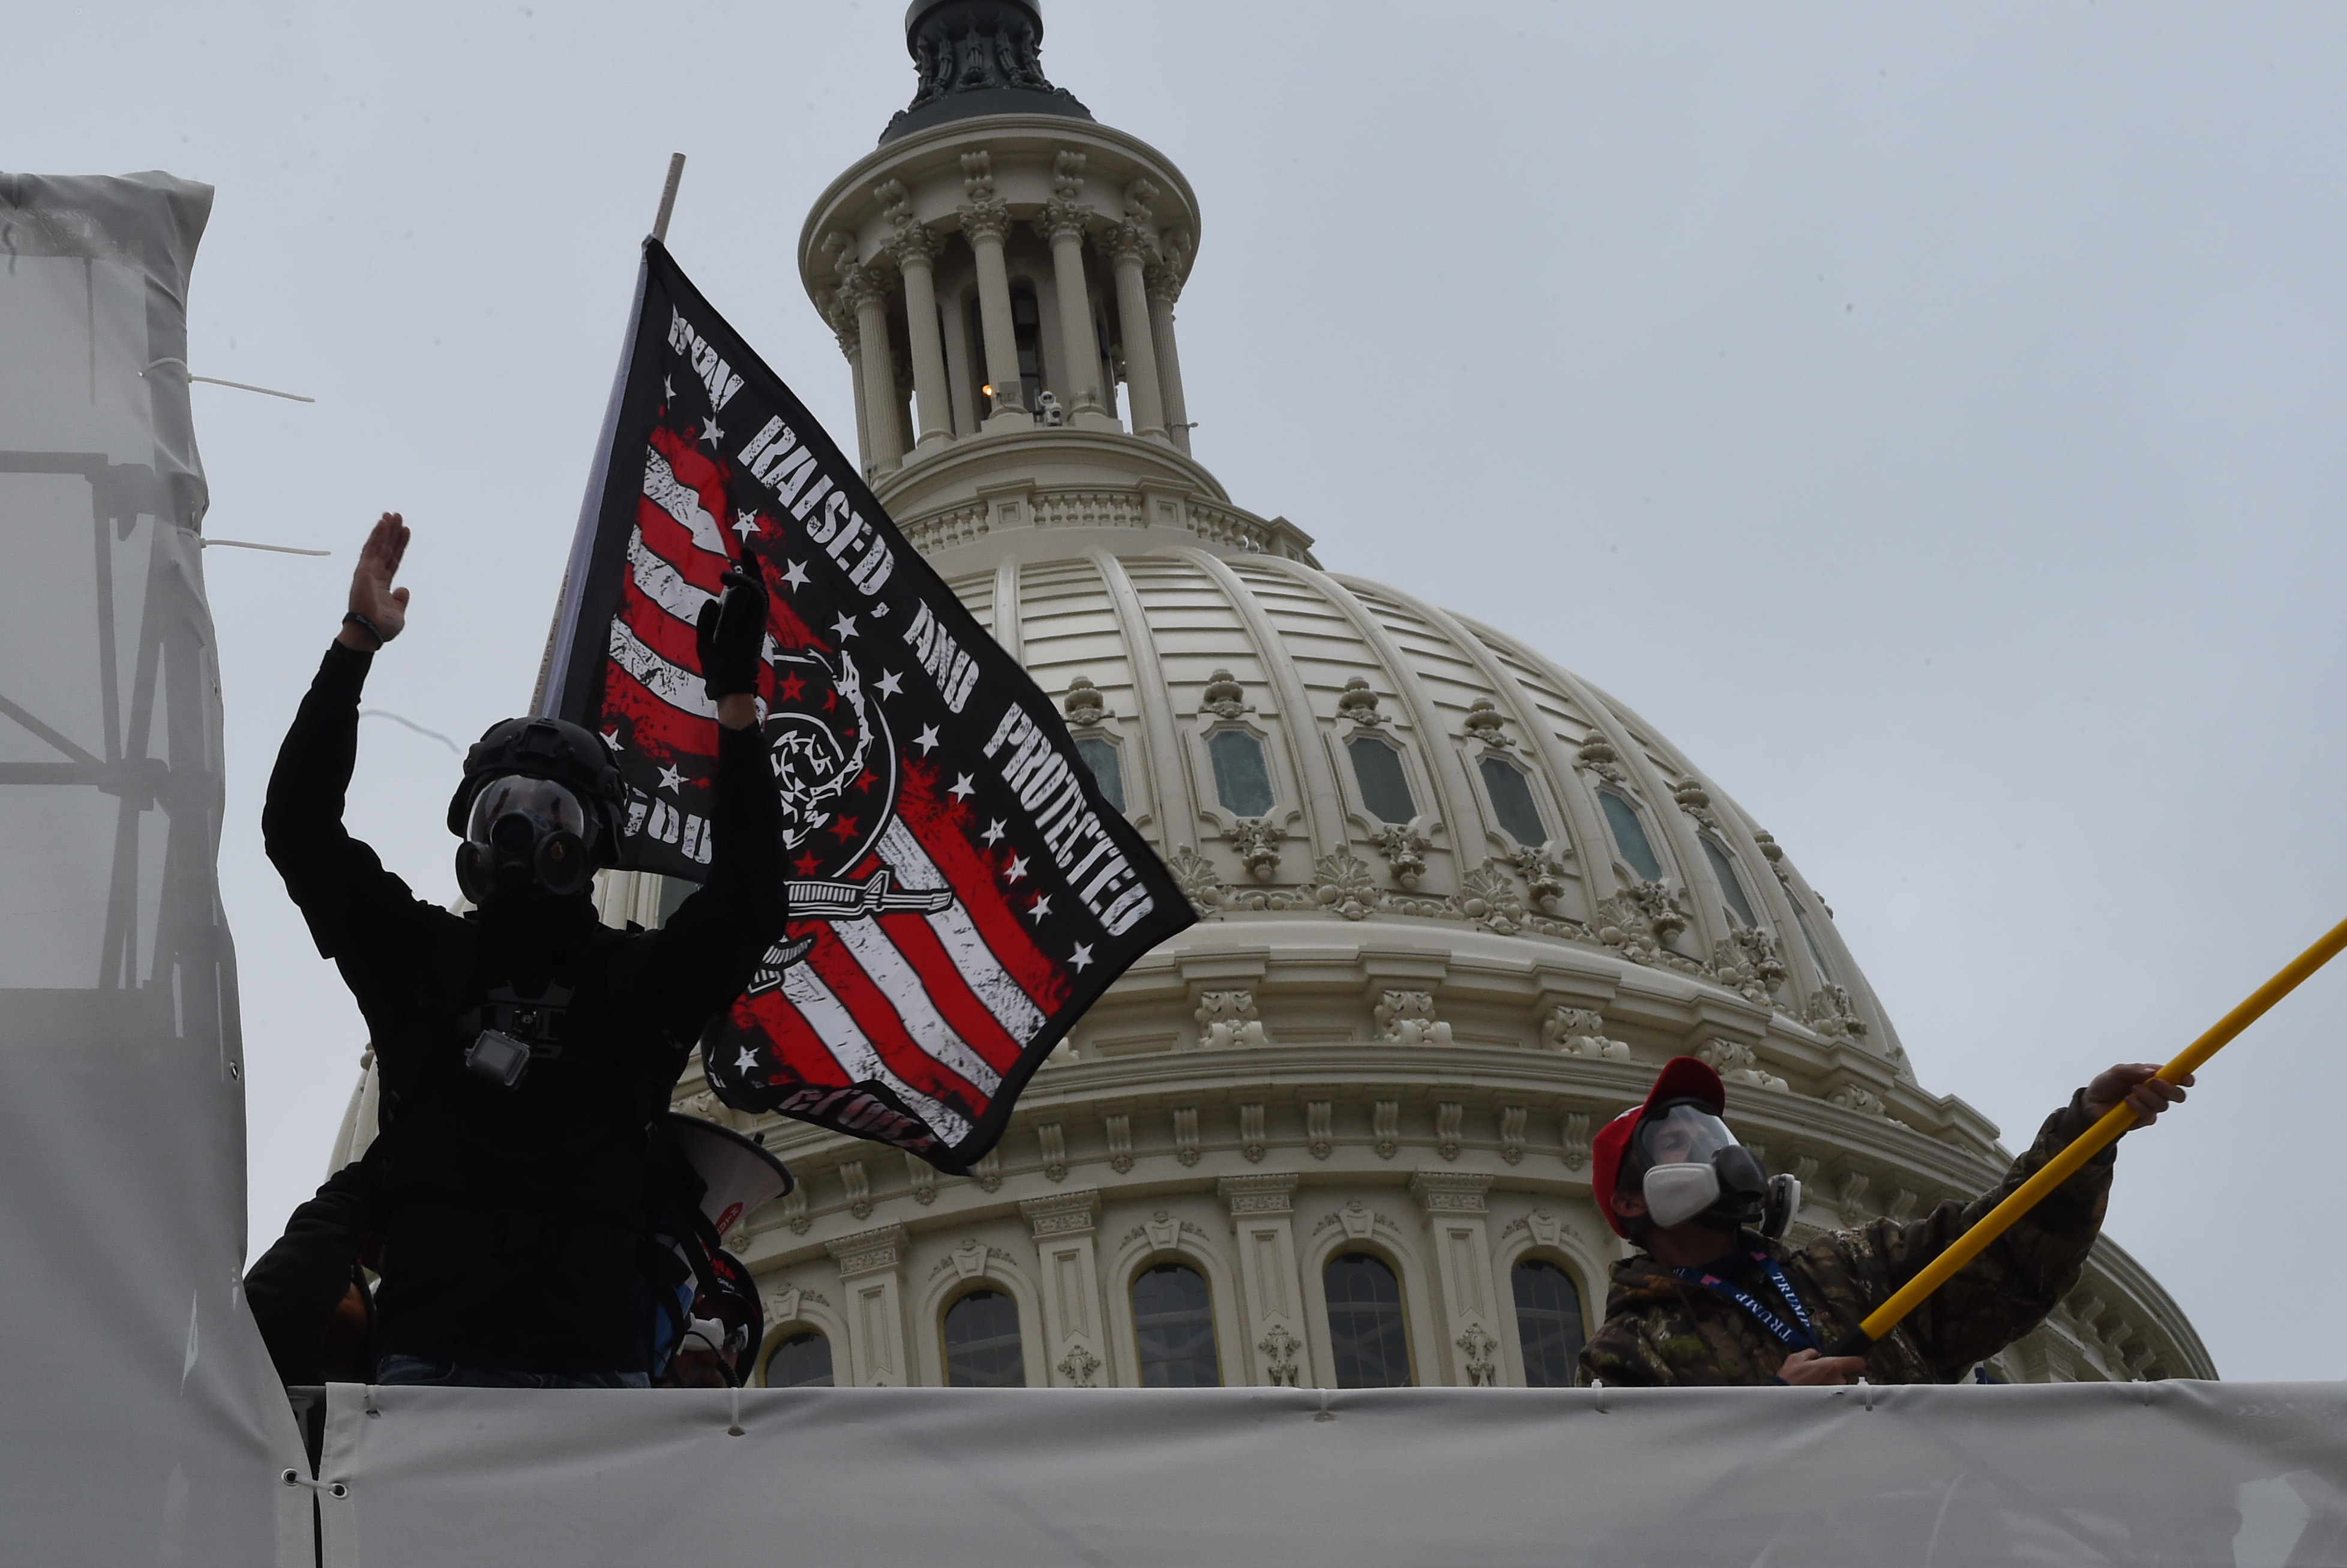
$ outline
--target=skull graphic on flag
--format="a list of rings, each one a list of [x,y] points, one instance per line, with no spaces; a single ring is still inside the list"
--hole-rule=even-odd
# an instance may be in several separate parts
[[[860,677],[852,660],[844,653],[834,659],[818,649],[770,651],[769,658],[778,675],[764,727],[784,823],[784,841],[796,874],[808,877],[852,865],[868,847],[893,799],[894,753],[886,743],[875,747],[872,726],[886,720],[866,711]],[[867,757],[886,772],[887,792],[876,801]],[[873,826],[860,831],[859,817]]]
[[[957,1172],[991,1148],[1023,1083],[1098,994],[1136,958],[1194,918],[1169,874],[1127,820],[1102,800],[1049,701],[918,557],[803,405],[710,308],[657,243],[648,241],[636,323],[573,553],[541,708],[596,729],[610,747],[627,788],[622,865],[696,882],[707,868],[717,725],[698,670],[693,621],[739,554],[758,555],[773,591],[757,704],[780,812],[792,925],[701,1045],[711,1086],[735,1109],[778,1112],[897,1145]]]

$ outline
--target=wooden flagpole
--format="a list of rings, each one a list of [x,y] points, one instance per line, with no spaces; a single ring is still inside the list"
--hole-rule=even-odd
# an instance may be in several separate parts
[[[664,244],[687,157],[680,151],[671,155],[651,234],[653,239]]]
[[[531,707],[532,713],[543,713],[551,677],[554,655],[560,630],[563,608],[569,599],[570,580],[567,567],[545,644]],[[676,200],[686,156],[679,151],[671,154],[651,237],[663,244]],[[624,376],[630,345],[623,345],[620,374]]]

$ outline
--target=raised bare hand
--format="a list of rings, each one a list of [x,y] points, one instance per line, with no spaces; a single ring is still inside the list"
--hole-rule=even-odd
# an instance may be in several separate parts
[[[2159,1066],[2148,1063],[2121,1063],[2114,1066],[2096,1077],[2085,1090],[2084,1111],[2090,1119],[2098,1120],[2124,1101],[2136,1112],[2136,1126],[2149,1125],[2161,1112],[2187,1098],[2185,1090],[2196,1081],[2195,1074],[2183,1074],[2179,1083],[2171,1084],[2158,1078]]]
[[[411,592],[405,587],[395,589],[391,586],[412,535],[399,513],[384,513],[370,532],[354,571],[348,603],[349,611],[369,622],[385,644],[403,631]],[[346,645],[364,652],[380,645],[364,629],[346,621],[337,638]]]

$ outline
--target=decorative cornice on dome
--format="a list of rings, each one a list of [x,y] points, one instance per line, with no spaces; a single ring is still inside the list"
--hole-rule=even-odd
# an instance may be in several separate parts
[[[909,542],[948,575],[981,561],[989,565],[1005,559],[1058,558],[1095,546],[1122,551],[1146,551],[1168,544],[1194,546],[1222,555],[1268,555],[1312,565],[1311,538],[1283,518],[1260,518],[1207,492],[1153,482],[1127,487],[1111,483],[1004,483],[985,485],[970,498],[910,514],[899,524]],[[1030,437],[1036,446],[1053,443],[1052,436]]]

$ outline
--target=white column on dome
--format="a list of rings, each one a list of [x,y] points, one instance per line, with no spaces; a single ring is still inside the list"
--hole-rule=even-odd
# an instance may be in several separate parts
[[[837,1263],[848,1330],[848,1376],[844,1381],[856,1387],[906,1387],[913,1383],[902,1309],[902,1264],[909,1235],[902,1225],[891,1225],[842,1237],[825,1245]]]
[[[972,400],[978,377],[974,363],[976,348],[971,340],[966,303],[957,297],[944,315],[944,343],[953,430],[958,436],[974,433],[979,426],[983,412],[974,409]]]
[[[1082,242],[1090,212],[1071,200],[1055,199],[1047,204],[1036,228],[1050,246],[1053,261],[1062,348],[1068,385],[1061,389],[1071,413],[1101,414],[1104,405],[1099,382],[1102,356],[1093,324],[1082,258]]]
[[[976,266],[987,379],[993,390],[990,409],[981,414],[982,424],[1006,429],[1028,423],[1019,367],[1003,242],[1011,220],[1008,205],[995,196],[989,153],[964,154],[961,159],[967,200],[958,210],[960,223],[972,246]]]
[[[928,446],[951,441],[953,424],[943,346],[939,333],[933,266],[940,246],[935,235],[918,223],[900,227],[891,243],[905,285],[910,349],[918,422],[917,446]]]
[[[866,461],[867,472],[877,474],[897,467],[902,456],[901,420],[902,410],[887,327],[886,297],[879,277],[859,268],[842,292],[850,295],[856,316],[868,445]]]
[[[1158,365],[1153,347],[1145,282],[1145,267],[1155,256],[1148,233],[1134,220],[1127,219],[1109,237],[1106,243],[1113,265],[1133,434],[1164,439],[1164,415]]]
[[[858,306],[866,283],[853,235],[837,230],[826,234],[818,249],[829,259],[835,285],[819,297],[820,309],[851,369],[860,467],[866,476],[876,471],[874,422],[869,416],[867,384],[861,347],[863,334]]]
[[[1151,335],[1158,364],[1164,419],[1171,440],[1185,454],[1192,448],[1174,329],[1174,307],[1181,292],[1183,276],[1170,261],[1150,265],[1146,271],[1145,285],[1149,302]]]
[[[1487,1235],[1485,1195],[1494,1177],[1460,1171],[1420,1171],[1414,1173],[1409,1187],[1425,1212],[1441,1292],[1444,1317],[1439,1333],[1453,1386],[1496,1386],[1501,1365],[1498,1300]]]
[[[1042,1297],[1046,1354],[1051,1363],[1040,1379],[1054,1387],[1101,1387],[1113,1383],[1093,1236],[1102,1197],[1095,1190],[1020,1201],[1020,1210],[1030,1222],[1038,1256],[1040,1291]]]
[[[1216,1189],[1228,1206],[1239,1259],[1243,1318],[1238,1365],[1247,1369],[1244,1383],[1257,1386],[1312,1386],[1310,1342],[1292,1225],[1292,1198],[1299,1178],[1293,1174],[1266,1173],[1221,1177]]]
[[[840,270],[840,308],[854,312],[856,323],[856,368],[864,398],[864,473],[884,474],[904,456],[904,436],[901,433],[901,405],[891,401],[897,395],[897,361],[889,353],[887,339],[887,292],[870,269],[844,259]]]
[[[867,473],[872,470],[874,461],[866,410],[864,369],[858,345],[859,335],[852,311],[835,308],[835,330],[837,342],[851,368],[852,403],[855,411],[860,469]]]

